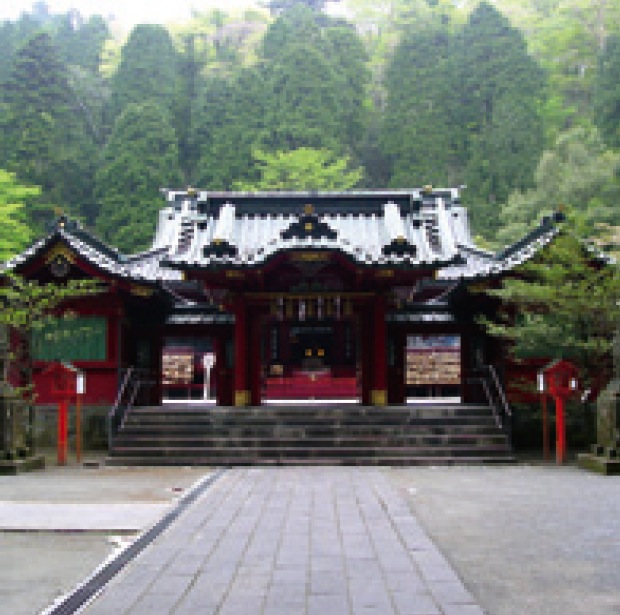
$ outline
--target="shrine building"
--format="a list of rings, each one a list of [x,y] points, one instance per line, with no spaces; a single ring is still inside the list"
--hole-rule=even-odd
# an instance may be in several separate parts
[[[61,216],[46,235],[3,266],[32,280],[59,281],[74,278],[93,278],[105,283],[106,293],[74,301],[72,307],[77,317],[57,325],[69,329],[69,335],[46,341],[45,331],[35,332],[33,343],[37,404],[52,403],[47,383],[41,375],[48,362],[62,357],[86,373],[85,404],[105,408],[114,404],[127,367],[150,374],[152,404],[210,403],[219,406],[259,406],[286,400],[340,400],[368,406],[400,405],[419,399],[450,398],[466,402],[479,399],[482,392],[471,376],[483,366],[492,365],[499,377],[509,381],[503,348],[480,328],[478,317],[493,307],[491,300],[477,291],[480,284],[500,279],[536,254],[558,233],[553,220],[545,220],[526,237],[496,255],[477,247],[472,239],[466,209],[461,205],[459,189],[423,189],[339,192],[215,192],[195,190],[165,191],[167,201],[160,211],[152,246],[142,253],[127,255],[102,242],[75,221]]]
[[[481,281],[500,277],[530,258],[558,232],[550,219],[516,244],[496,255],[480,249],[472,241],[466,209],[460,204],[458,189],[321,193],[247,193],[188,191],[167,191],[167,206],[161,209],[152,248],[140,254],[124,255],[96,238],[77,223],[62,216],[47,235],[4,266],[26,277],[46,281],[89,277],[104,281],[107,293],[75,302],[79,317],[61,325],[76,329],[88,327],[87,337],[66,336],[45,344],[43,331],[33,343],[38,368],[59,356],[85,370],[89,384],[86,401],[98,404],[114,403],[121,369],[132,366],[149,370],[157,376],[157,396],[161,399],[204,399],[204,356],[213,363],[207,397],[222,405],[246,406],[280,398],[355,399],[366,405],[402,404],[410,397],[467,396],[466,374],[480,364],[495,363],[501,372],[501,352],[476,324],[476,318],[484,309],[485,299],[470,289]],[[38,387],[40,404],[47,402],[44,387]]]

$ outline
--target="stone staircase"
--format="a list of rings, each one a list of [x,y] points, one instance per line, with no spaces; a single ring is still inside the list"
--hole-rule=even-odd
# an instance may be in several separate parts
[[[159,407],[132,408],[114,439],[106,463],[110,465],[247,465],[258,464],[421,465],[510,462],[514,460],[508,439],[497,426],[490,408],[484,405],[438,404],[380,407],[341,404],[323,405],[305,405],[301,402],[297,405],[238,408],[169,404]]]

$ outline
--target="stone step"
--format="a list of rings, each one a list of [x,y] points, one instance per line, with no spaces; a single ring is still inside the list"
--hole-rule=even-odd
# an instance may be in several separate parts
[[[312,417],[357,416],[367,417],[374,416],[401,416],[405,415],[420,418],[426,418],[456,416],[477,416],[489,414],[490,410],[488,406],[471,404],[436,404],[422,406],[412,405],[377,407],[373,406],[347,405],[330,406],[322,405],[276,406],[268,406],[237,408],[192,405],[182,406],[168,404],[164,406],[137,408],[132,410],[132,416],[150,416],[181,417],[230,416],[241,418],[260,417],[264,418],[283,417]]]
[[[210,449],[259,448],[332,448],[344,446],[351,447],[404,447],[449,446],[454,448],[461,447],[481,447],[505,444],[505,436],[501,434],[486,436],[466,436],[449,434],[438,436],[424,436],[403,434],[366,437],[345,435],[321,438],[313,437],[290,438],[276,437],[208,437],[176,437],[163,435],[156,438],[147,436],[120,436],[116,442],[115,447],[129,446],[136,448],[140,446],[184,449],[202,447]]]
[[[139,436],[158,437],[167,436],[182,437],[201,436],[224,437],[266,437],[270,436],[299,438],[308,437],[335,437],[341,435],[361,437],[373,437],[389,435],[439,436],[446,435],[481,436],[495,435],[498,431],[495,422],[483,424],[461,424],[445,425],[439,424],[427,425],[423,424],[415,425],[392,424],[388,425],[370,425],[358,424],[354,425],[332,424],[320,425],[310,424],[288,425],[203,425],[191,426],[171,424],[143,425],[135,424],[125,425],[121,433],[126,436]]]
[[[278,447],[270,448],[240,447],[220,449],[209,449],[199,446],[180,449],[173,447],[169,448],[156,446],[134,447],[116,447],[110,457],[129,457],[133,455],[156,458],[160,456],[169,456],[191,460],[199,458],[221,459],[248,458],[265,459],[312,458],[387,457],[395,458],[404,457],[419,456],[431,458],[439,458],[446,455],[454,458],[499,455],[511,455],[510,450],[504,445],[479,447],[473,450],[471,447],[461,448],[437,446],[427,447],[416,447],[412,449],[408,447],[354,447],[338,446],[319,448]]]
[[[258,459],[252,456],[244,457],[238,456],[214,459],[209,457],[200,457],[189,460],[185,458],[173,457],[141,457],[132,455],[127,457],[110,457],[106,459],[106,465],[113,466],[248,466],[271,466],[275,465],[290,466],[349,466],[353,465],[410,466],[491,465],[516,463],[516,458],[511,455],[502,456],[494,455],[487,456],[481,455],[464,458],[460,457],[427,457],[416,455],[395,458],[387,456],[379,457],[364,457],[348,458],[328,457],[317,459],[313,459],[289,457],[284,459]]]
[[[430,404],[426,406],[389,406],[384,408],[344,404],[327,406],[303,405],[240,408],[205,407],[174,405],[133,409],[115,439],[109,460],[111,464],[158,464],[204,465],[309,463],[388,464],[422,463],[427,460],[437,463],[477,460],[494,460],[511,461],[512,455],[506,436],[497,426],[490,407],[471,404]]]
[[[242,428],[249,431],[258,433],[275,429],[302,432],[309,429],[319,432],[327,432],[335,430],[368,431],[375,430],[379,431],[405,429],[413,431],[428,429],[446,430],[455,429],[496,429],[495,419],[491,417],[482,417],[476,420],[469,418],[462,420],[453,419],[449,420],[435,419],[431,420],[373,421],[352,420],[292,421],[285,422],[267,421],[254,422],[250,421],[223,421],[184,423],[178,423],[173,421],[143,422],[134,420],[125,422],[123,428],[129,432],[144,431],[158,432],[175,429],[192,433],[210,431],[226,432]]]

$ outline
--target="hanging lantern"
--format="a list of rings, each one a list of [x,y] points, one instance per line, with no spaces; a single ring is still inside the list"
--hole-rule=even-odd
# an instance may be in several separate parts
[[[300,321],[304,321],[306,316],[306,307],[305,300],[301,299],[299,301],[298,312],[298,316]]]

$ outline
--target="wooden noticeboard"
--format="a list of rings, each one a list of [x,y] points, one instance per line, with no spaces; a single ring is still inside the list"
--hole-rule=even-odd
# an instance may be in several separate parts
[[[449,385],[461,385],[461,363],[460,350],[451,348],[447,349],[406,349],[406,386],[427,386],[440,384]]]
[[[182,352],[168,353],[164,352],[162,359],[162,381],[164,385],[183,384],[191,384],[194,376],[194,357],[193,353],[180,353]]]

